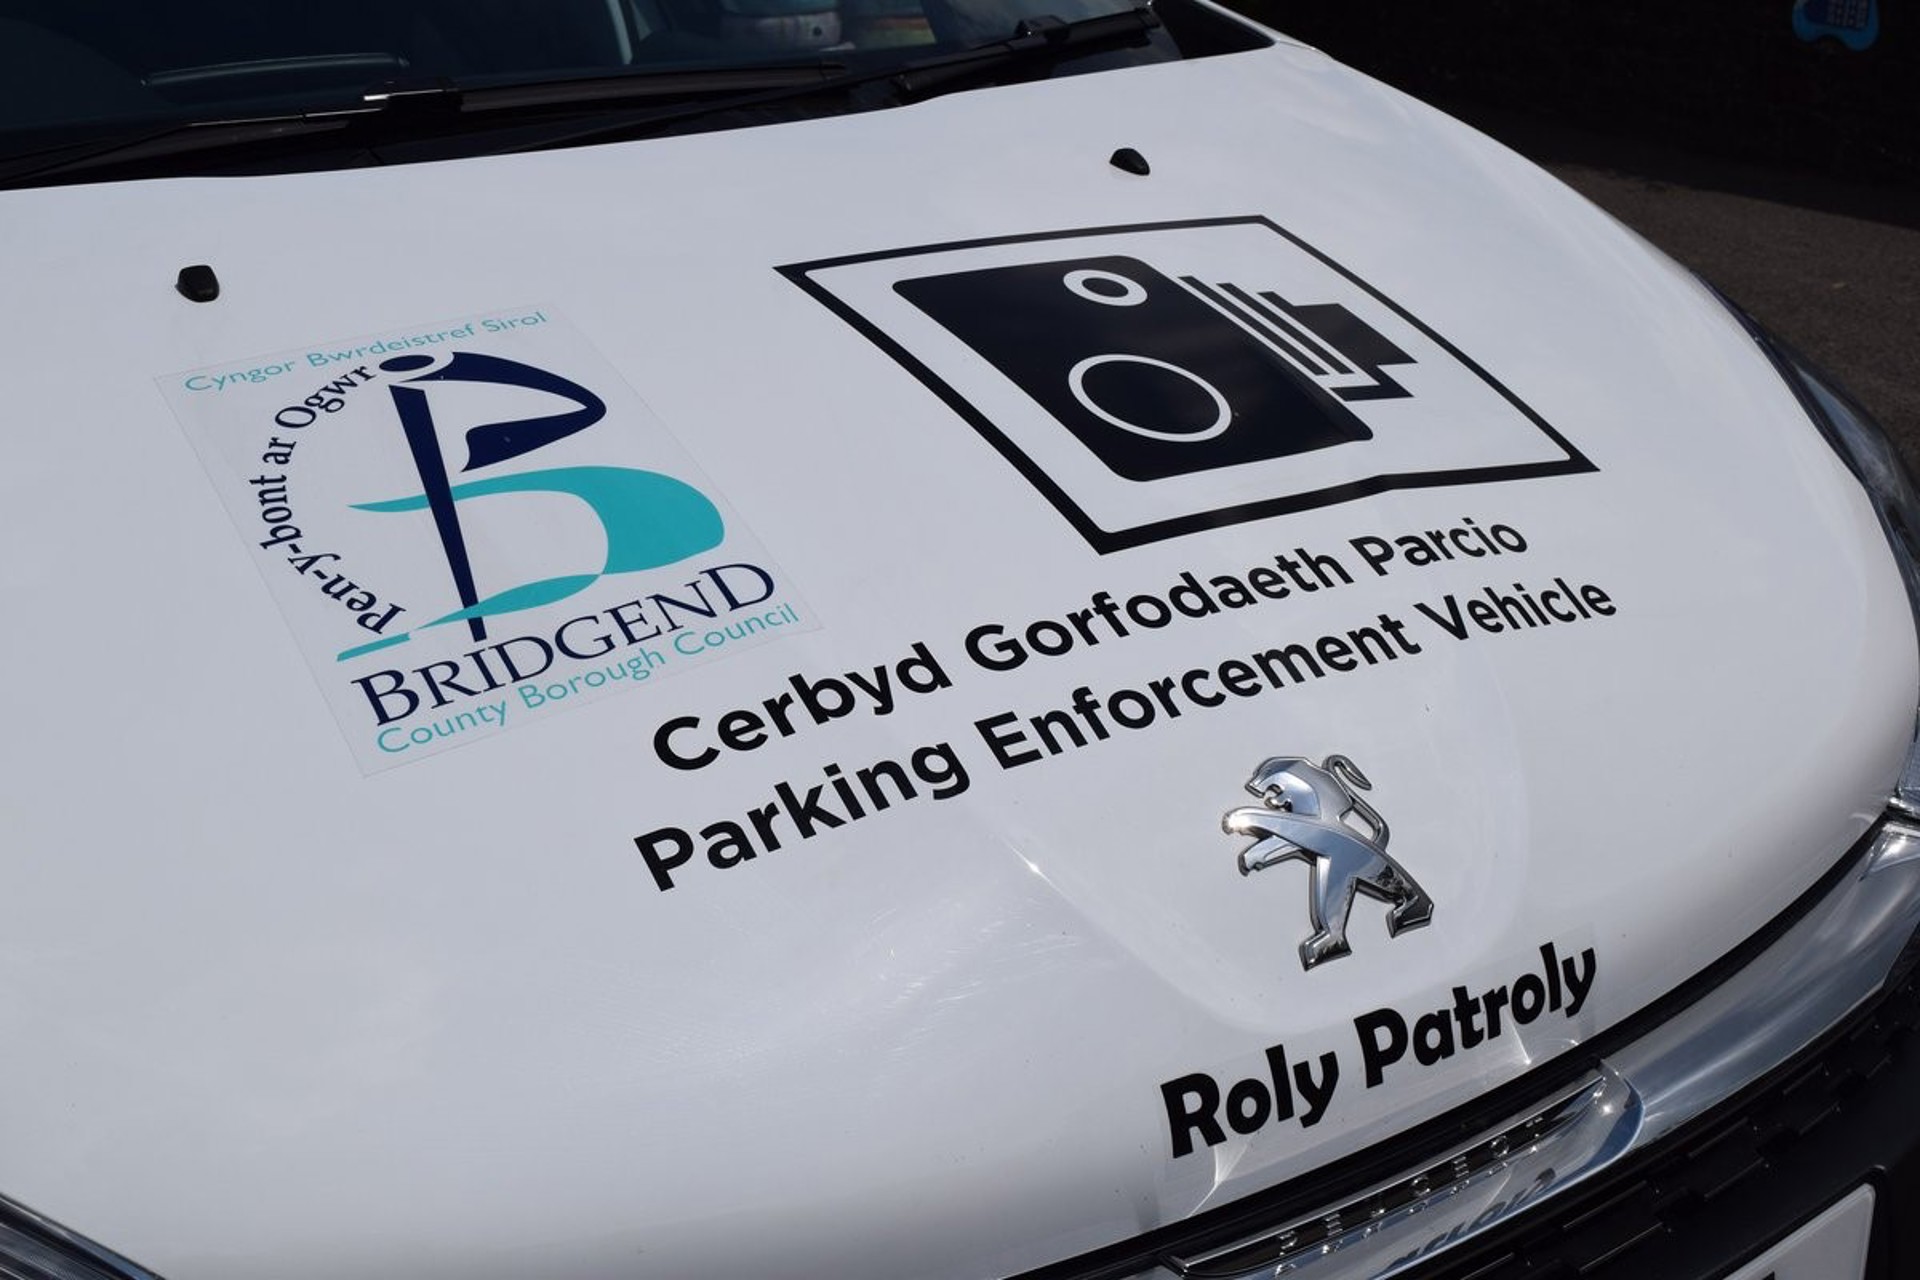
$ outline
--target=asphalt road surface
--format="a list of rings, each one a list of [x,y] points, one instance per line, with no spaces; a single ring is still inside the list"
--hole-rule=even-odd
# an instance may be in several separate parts
[[[1713,160],[1654,145],[1581,134],[1538,121],[1459,109],[1457,114],[1544,165],[1566,182],[1707,279],[1839,379],[1893,435],[1913,471],[1920,474],[1920,189],[1849,185],[1810,175]]]

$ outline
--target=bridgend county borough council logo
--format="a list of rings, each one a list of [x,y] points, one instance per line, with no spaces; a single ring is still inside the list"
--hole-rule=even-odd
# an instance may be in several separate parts
[[[661,422],[588,344],[547,310],[524,310],[390,332],[160,379],[304,651],[363,770],[370,772],[415,760],[815,625],[790,583]]]

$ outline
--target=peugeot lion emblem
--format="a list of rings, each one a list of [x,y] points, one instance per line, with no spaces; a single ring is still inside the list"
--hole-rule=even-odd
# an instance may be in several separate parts
[[[1391,905],[1386,921],[1390,936],[1430,923],[1433,901],[1404,869],[1386,853],[1388,825],[1353,789],[1372,790],[1372,784],[1346,756],[1333,754],[1320,766],[1303,757],[1272,757],[1256,768],[1245,788],[1263,803],[1230,810],[1221,824],[1227,833],[1254,839],[1237,857],[1243,877],[1293,859],[1308,861],[1312,868],[1309,910],[1315,931],[1298,948],[1305,969],[1350,953],[1345,928],[1357,893]],[[1364,834],[1348,820],[1355,815],[1366,828]]]

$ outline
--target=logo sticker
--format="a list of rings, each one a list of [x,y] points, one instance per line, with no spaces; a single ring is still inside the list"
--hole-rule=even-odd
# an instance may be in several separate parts
[[[364,771],[400,764],[814,625],[790,583],[663,425],[580,337],[539,309],[366,338],[161,379],[163,389],[251,548]]]
[[[1370,790],[1373,785],[1350,759],[1338,754],[1327,756],[1322,766],[1300,757],[1270,758],[1257,767],[1245,788],[1263,804],[1233,809],[1221,822],[1225,833],[1253,839],[1238,855],[1237,866],[1244,877],[1296,858],[1311,864],[1309,911],[1315,931],[1300,944],[1299,953],[1304,969],[1351,953],[1345,930],[1356,896],[1362,894],[1390,905],[1386,924],[1390,936],[1431,923],[1434,902],[1386,851],[1390,831],[1384,819],[1353,789]],[[1361,828],[1348,821],[1358,816]]]
[[[1395,488],[1473,483],[1593,470],[1568,441],[1489,373],[1402,307],[1316,249],[1263,218],[1246,217],[1043,234],[912,248],[787,266],[780,270],[910,370],[998,450],[1102,553],[1212,527],[1336,503]]]

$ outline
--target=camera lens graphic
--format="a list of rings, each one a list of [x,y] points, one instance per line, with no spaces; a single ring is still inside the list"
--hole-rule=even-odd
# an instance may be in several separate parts
[[[1146,288],[1136,281],[1117,273],[1101,270],[1083,269],[1067,272],[1061,280],[1069,292],[1084,300],[1107,306],[1135,306],[1147,300]]]
[[[1211,440],[1226,431],[1232,420],[1232,407],[1216,386],[1189,369],[1150,356],[1110,353],[1087,357],[1073,366],[1067,379],[1070,392],[1085,410],[1110,425],[1149,439],[1186,444]],[[1109,403],[1124,405],[1132,411],[1151,410],[1152,425],[1122,417],[1095,398],[1099,391]],[[1102,373],[1089,388],[1089,375]]]

